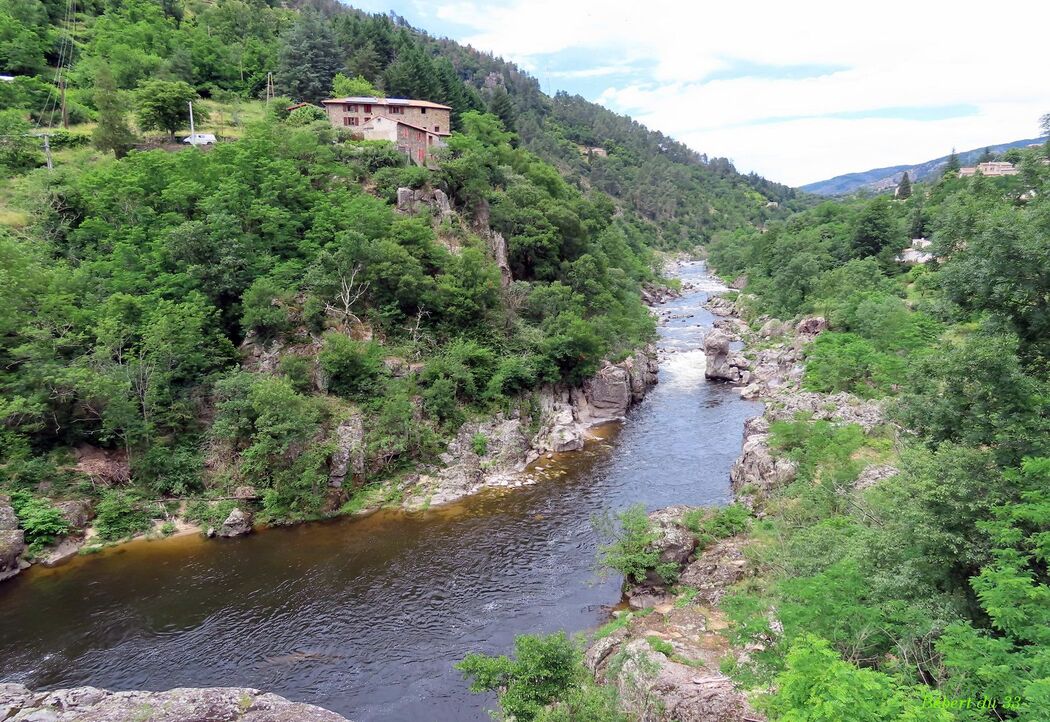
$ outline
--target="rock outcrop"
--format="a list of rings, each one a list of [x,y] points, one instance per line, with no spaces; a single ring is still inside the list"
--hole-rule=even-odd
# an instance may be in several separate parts
[[[400,187],[397,191],[397,210],[402,212],[413,213],[425,208],[429,208],[442,220],[451,216],[453,212],[447,195],[441,189],[415,189]]]
[[[745,537],[732,537],[718,541],[702,551],[695,560],[688,561],[695,551],[696,539],[682,523],[689,506],[664,508],[650,515],[662,561],[685,565],[677,584],[694,588],[690,597],[674,599],[665,588],[661,595],[649,579],[626,592],[632,608],[650,607],[646,614],[628,613],[627,625],[596,641],[585,652],[584,663],[598,681],[616,687],[621,707],[631,718],[653,722],[736,722],[762,719],[749,706],[744,695],[729,677],[719,672],[720,662],[730,649],[720,631],[728,625],[716,605],[730,587],[745,576],[747,565],[743,552]]]
[[[25,548],[24,539],[24,533],[18,526],[18,519],[7,498],[0,495],[0,581],[11,577],[19,573],[23,567],[20,557]]]
[[[823,317],[818,316],[804,318],[798,322],[796,329],[796,333],[800,335],[813,336],[817,335],[827,329],[827,320]]]
[[[419,478],[407,495],[404,504],[409,510],[449,503],[488,487],[522,486],[529,481],[521,474],[531,462],[544,454],[574,451],[582,448],[593,426],[623,419],[631,405],[640,401],[657,379],[658,365],[655,348],[649,345],[618,364],[605,363],[596,375],[577,388],[547,386],[537,392],[538,410],[538,431],[529,438],[528,427],[517,409],[509,416],[499,415],[482,423],[474,421],[463,424],[440,458],[442,469]],[[478,453],[479,437],[484,437],[484,453]]]
[[[491,231],[489,235],[489,243],[491,252],[501,275],[501,287],[506,288],[511,284],[513,280],[509,264],[507,243],[503,235],[497,231]]]
[[[90,501],[86,499],[74,500],[62,501],[55,504],[56,508],[60,511],[72,530],[77,531],[84,530],[95,516],[93,507]]]
[[[329,458],[329,486],[335,488],[342,488],[348,476],[360,478],[364,474],[365,468],[365,454],[364,431],[362,417],[358,414],[354,414],[336,426],[335,433],[336,448]]]
[[[706,359],[705,375],[707,379],[737,383],[746,383],[749,377],[748,370],[748,363],[744,357],[732,351],[730,346],[732,338],[720,328],[715,328],[708,332],[704,339],[704,351]]]
[[[216,532],[219,537],[230,538],[244,535],[252,532],[252,520],[251,516],[239,508],[232,509],[227,517]]]
[[[282,697],[250,688],[179,688],[161,692],[133,691],[112,692],[94,687],[62,689],[46,692],[34,692],[20,684],[0,684],[0,719],[9,722],[330,722],[349,722],[343,716],[313,705],[293,702]]]
[[[740,498],[747,496],[768,496],[770,492],[793,481],[798,473],[795,464],[787,458],[775,456],[769,448],[769,422],[765,416],[751,418],[745,423],[744,438],[741,454],[736,460],[730,470],[730,478],[733,491]]]
[[[642,399],[650,387],[657,382],[658,362],[656,348],[650,345],[617,364],[605,362],[596,374],[577,389],[556,388],[548,387],[541,392],[541,429],[532,441],[532,447],[538,453],[571,451],[580,449],[588,436],[587,429],[594,426],[624,419],[630,407]]]
[[[524,482],[520,474],[525,468],[528,459],[529,443],[519,415],[508,418],[500,415],[482,422],[468,422],[463,424],[440,458],[442,468],[435,473],[419,477],[403,504],[410,509],[446,504],[475,493],[485,487],[521,486]]]

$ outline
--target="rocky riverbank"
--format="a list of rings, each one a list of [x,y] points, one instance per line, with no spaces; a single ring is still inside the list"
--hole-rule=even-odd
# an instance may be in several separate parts
[[[222,687],[218,688],[179,688],[161,692],[143,691],[128,691],[114,692],[93,687],[82,687],[41,692],[34,692],[19,684],[0,684],[0,720],[7,722],[233,722],[349,722],[345,717],[316,706],[296,702],[251,688]]]
[[[592,642],[585,659],[597,681],[617,687],[624,710],[642,722],[735,722],[766,719],[749,703],[748,694],[719,670],[726,657],[743,662],[754,649],[733,649],[725,638],[726,618],[717,605],[732,586],[754,574],[745,553],[749,540],[743,533],[699,545],[695,527],[697,515],[713,515],[714,511],[671,506],[648,515],[662,563],[672,563],[679,573],[673,585],[652,574],[642,583],[626,586],[624,596],[628,609],[611,626],[614,630]],[[858,424],[867,431],[885,422],[881,405],[847,394],[822,394],[802,390],[806,346],[828,327],[823,317],[808,317],[789,322],[763,316],[746,320],[746,300],[712,296],[706,307],[720,318],[705,338],[706,378],[735,385],[743,397],[764,401],[764,413],[746,421],[741,452],[729,473],[734,500],[761,518],[766,499],[797,476],[794,463],[769,447],[771,423],[795,419],[800,413],[816,420]],[[873,484],[896,473],[893,467],[874,465],[862,471],[858,484]]]
[[[377,511],[396,497],[404,510],[415,511],[454,502],[487,488],[522,486],[536,482],[525,470],[539,458],[582,449],[586,441],[595,438],[594,427],[625,419],[628,409],[640,401],[656,382],[659,362],[656,347],[650,344],[618,363],[605,362],[595,375],[578,387],[545,385],[530,396],[527,413],[521,403],[511,412],[464,423],[429,470],[388,483],[353,513],[361,515]],[[0,581],[13,577],[36,562],[55,567],[99,542],[92,525],[95,514],[89,499],[57,503],[70,532],[46,549],[29,558],[25,537],[9,499],[0,495]],[[241,486],[223,500],[233,505],[210,523],[199,525],[186,521],[184,508],[156,520],[148,536],[167,536],[185,533],[204,533],[210,537],[236,537],[252,532],[254,521],[252,511],[260,495],[252,486]],[[366,462],[364,430],[360,414],[351,414],[334,429],[335,447],[328,461],[329,490],[336,498],[344,486],[363,474]],[[130,478],[130,465],[125,453],[84,446],[76,450],[76,470],[102,489],[123,484]],[[643,290],[646,302],[654,307],[680,295],[668,287],[647,284]],[[248,355],[264,371],[272,354]],[[394,359],[392,373],[417,373]]]
[[[404,501],[405,508],[411,510],[449,503],[489,487],[521,486],[531,482],[524,473],[527,467],[542,456],[579,450],[592,435],[591,428],[624,419],[629,408],[643,399],[646,393],[657,381],[658,362],[655,347],[649,345],[619,363],[605,363],[595,376],[576,388],[548,386],[539,390],[533,397],[536,418],[525,418],[519,409],[509,416],[501,414],[482,422],[468,422],[461,427],[441,458],[442,468],[435,473],[416,477]],[[484,438],[484,445],[474,440]]]

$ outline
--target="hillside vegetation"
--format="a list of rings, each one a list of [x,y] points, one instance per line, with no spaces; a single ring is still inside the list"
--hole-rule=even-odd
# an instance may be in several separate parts
[[[1045,147],[1019,152],[1020,176],[994,178],[946,176],[935,184],[918,184],[908,200],[866,199],[826,203],[761,230],[722,233],[710,246],[710,261],[726,280],[748,277],[739,301],[755,339],[778,320],[821,315],[829,326],[806,347],[802,391],[855,395],[880,406],[841,396],[823,396],[831,411],[857,407],[875,409],[873,426],[832,422],[801,413],[769,423],[768,445],[773,458],[792,469],[791,480],[764,489],[736,488],[741,504],[682,520],[702,549],[733,535],[749,570],[713,611],[700,609],[701,619],[727,618],[730,644],[720,666],[772,722],[874,722],[914,720],[1043,720],[1050,705],[1050,580],[1046,540],[1050,534],[1050,224],[1050,167]],[[502,710],[520,720],[616,720],[621,704],[637,709],[645,692],[645,719],[671,720],[659,707],[665,699],[680,704],[696,692],[675,687],[674,677],[636,661],[629,674],[622,670],[629,647],[621,646],[604,673],[608,686],[594,684],[578,642],[556,635],[519,637],[513,658],[470,655],[459,664],[475,690],[502,690]],[[659,575],[675,596],[673,608],[692,607],[700,589],[673,585],[679,565],[662,563],[661,533],[642,507],[623,511],[613,543],[603,549],[601,563],[625,575],[627,587]],[[647,641],[654,652],[683,666],[697,663],[675,654],[681,643],[697,643],[706,627],[693,621]],[[648,616],[670,619],[677,613],[656,607],[623,614],[593,634],[587,664],[601,657],[606,638]],[[932,237],[935,259],[926,266],[904,267],[894,257],[917,236]],[[690,711],[703,720],[732,701],[713,691]],[[719,566],[712,564],[713,585],[718,586]],[[716,669],[696,673],[716,680]]]

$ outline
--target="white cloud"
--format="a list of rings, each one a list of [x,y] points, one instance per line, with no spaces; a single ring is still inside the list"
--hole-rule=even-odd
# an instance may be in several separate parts
[[[754,170],[783,182],[802,183],[844,172],[922,160],[945,153],[954,145],[960,149],[1036,135],[1036,118],[1050,109],[1043,30],[1050,19],[1050,4],[1042,0],[1022,0],[997,9],[971,0],[892,0],[863,4],[816,0],[800,3],[765,0],[735,3],[604,0],[509,0],[499,5],[465,0],[430,9],[440,18],[471,29],[465,41],[531,67],[545,67],[545,55],[572,50],[617,57],[621,62],[548,73],[555,78],[607,77],[643,60],[650,75],[627,85],[609,87],[598,100],[612,109],[628,113],[706,153],[732,157],[743,170]],[[834,119],[827,115],[895,108],[975,106],[975,115],[944,120]],[[743,63],[760,66],[825,66],[841,70],[810,78],[743,77],[709,80]]]

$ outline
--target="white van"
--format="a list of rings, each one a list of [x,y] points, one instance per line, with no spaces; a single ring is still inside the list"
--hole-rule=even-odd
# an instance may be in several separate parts
[[[216,135],[209,133],[196,133],[185,138],[182,142],[194,145],[207,145],[216,143]]]

